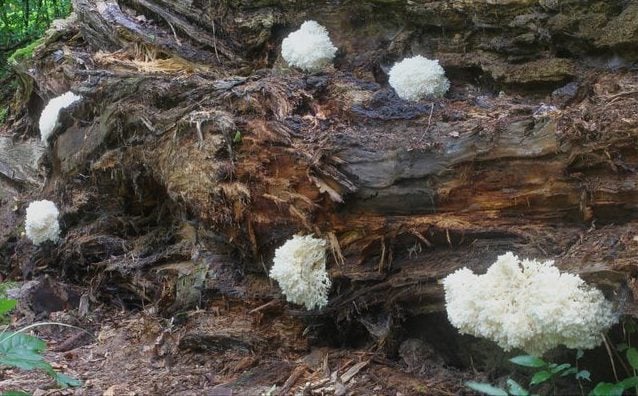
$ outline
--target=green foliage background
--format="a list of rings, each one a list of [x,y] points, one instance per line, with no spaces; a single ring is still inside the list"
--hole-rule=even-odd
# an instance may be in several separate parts
[[[37,38],[40,37],[53,20],[68,15],[71,9],[71,0],[0,0],[0,51],[6,59],[7,55],[20,48]]]
[[[11,89],[13,85],[9,82],[12,78],[11,69],[8,61],[12,54],[21,54],[29,50],[33,50],[33,43],[41,37],[53,20],[67,16],[71,10],[71,0],[0,0],[0,126],[4,121],[7,115],[7,103],[11,94]]]

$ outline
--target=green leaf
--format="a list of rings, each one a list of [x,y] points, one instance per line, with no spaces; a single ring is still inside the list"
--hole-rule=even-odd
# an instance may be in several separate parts
[[[495,387],[487,383],[480,383],[472,381],[465,382],[465,386],[471,389],[485,394],[489,396],[508,396],[507,392],[501,388]]]
[[[556,374],[571,367],[571,364],[565,363],[560,365],[559,365],[551,369],[551,373],[554,374]]]
[[[562,377],[572,374],[577,374],[578,370],[577,368],[573,367],[570,368],[562,372],[560,375]]]
[[[52,367],[40,356],[36,356],[29,358],[24,356],[12,355],[6,355],[0,357],[0,365],[19,368],[24,370],[28,370],[41,369],[46,370]]]
[[[617,384],[617,385],[621,385],[625,390],[628,389],[638,386],[638,376],[633,376],[625,379]]]
[[[530,386],[541,384],[551,378],[554,375],[549,371],[545,370],[541,370],[543,371],[536,372],[533,376],[530,382]]]
[[[30,394],[25,392],[19,391],[6,391],[8,392],[3,392],[0,396],[30,396]]]
[[[591,381],[590,376],[591,375],[589,371],[587,370],[582,370],[577,373],[576,373],[575,377],[577,380],[584,379],[588,381]]]
[[[242,140],[242,135],[240,131],[236,131],[235,135],[234,133],[233,142],[236,143],[240,143]]]
[[[616,347],[617,351],[622,352],[628,349],[629,347],[630,346],[626,343],[618,343]]]
[[[629,334],[631,334],[635,333],[638,329],[634,320],[629,319],[624,323],[624,327],[625,331]]]
[[[5,314],[12,310],[16,305],[17,301],[15,300],[0,298],[0,316]]]
[[[631,366],[635,369],[633,370],[638,369],[638,351],[637,349],[632,347],[633,348],[627,348],[627,360]]]
[[[519,384],[515,381],[511,379],[508,379],[507,382],[509,393],[514,396],[529,396],[529,392],[525,389]]]
[[[529,355],[521,355],[510,359],[510,362],[522,366],[527,367],[538,368],[547,366],[547,363],[543,360],[539,358]]]
[[[616,384],[601,382],[593,389],[590,395],[597,396],[621,396],[624,390],[622,386],[618,384]]]
[[[59,386],[63,388],[72,387],[78,387],[82,385],[81,381],[61,373],[55,372],[54,371],[51,375],[55,380]]]
[[[0,365],[14,367],[26,370],[30,370],[39,369],[45,372],[55,380],[61,388],[82,386],[80,381],[66,375],[56,372],[50,364],[44,360],[42,354],[46,347],[46,343],[41,339],[19,332],[9,332],[4,334],[0,340]]]
[[[635,350],[637,349],[632,347],[627,349],[626,355],[627,359],[630,364],[634,369],[638,369],[638,350]]]
[[[576,360],[577,360],[581,359],[584,355],[584,351],[582,349],[578,349],[577,352],[576,356]]]
[[[19,332],[5,332],[0,338],[0,354],[16,353],[22,351],[28,351],[39,354],[43,352],[46,348],[46,343],[38,338]]]

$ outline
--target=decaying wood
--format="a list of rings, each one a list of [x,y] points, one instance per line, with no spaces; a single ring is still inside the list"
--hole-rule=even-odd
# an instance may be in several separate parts
[[[331,319],[338,323],[374,323],[366,314],[382,312],[391,334],[394,316],[432,314],[444,309],[440,278],[465,265],[480,272],[508,249],[524,256],[555,259],[559,265],[604,288],[626,313],[636,315],[633,297],[637,243],[638,207],[638,74],[628,66],[636,61],[638,8],[635,1],[569,1],[565,2],[495,1],[435,2],[428,1],[290,2],[265,5],[260,2],[186,2],[169,0],[73,1],[78,25],[66,24],[35,56],[32,67],[23,77],[32,85],[30,104],[13,116],[20,141],[1,136],[0,174],[16,182],[38,185],[38,160],[44,152],[31,128],[45,102],[68,87],[85,96],[83,103],[68,116],[54,138],[48,177],[42,191],[34,187],[23,198],[45,196],[58,201],[63,211],[64,237],[53,255],[42,260],[80,283],[92,279],[97,292],[118,294],[124,307],[156,304],[162,312],[175,312],[182,305],[199,306],[202,299],[218,295],[255,302],[251,315],[291,313],[294,321]],[[275,248],[298,232],[316,234],[330,241],[329,272],[334,284],[327,307],[318,311],[283,310],[273,299],[282,297],[266,275]],[[445,99],[407,104],[387,86],[387,70],[395,61],[416,53],[440,59],[453,84]],[[313,18],[326,26],[340,51],[333,67],[311,76],[289,68],[278,56],[280,40],[304,20]],[[212,349],[260,347],[264,342],[247,343],[240,337],[195,334],[182,340],[182,348],[208,344]],[[4,256],[13,254],[16,244],[4,235]],[[595,31],[583,20],[597,20]]]
[[[10,137],[2,137],[0,140],[0,173],[6,178],[12,181],[20,183],[28,183],[37,185],[41,183],[38,170],[38,164],[45,150],[44,146],[39,142],[33,140],[24,142],[14,142]]]

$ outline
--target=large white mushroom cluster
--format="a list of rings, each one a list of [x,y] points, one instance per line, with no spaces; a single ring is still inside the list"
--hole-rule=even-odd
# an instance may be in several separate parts
[[[447,314],[451,323],[463,333],[486,338],[494,341],[506,351],[519,348],[533,355],[540,356],[546,351],[559,345],[564,345],[570,348],[592,349],[602,342],[601,333],[619,320],[612,310],[612,305],[599,290],[589,286],[577,275],[562,273],[553,265],[553,261],[522,260],[510,252],[500,256],[484,275],[477,275],[465,267],[447,276],[443,281],[445,292]]]

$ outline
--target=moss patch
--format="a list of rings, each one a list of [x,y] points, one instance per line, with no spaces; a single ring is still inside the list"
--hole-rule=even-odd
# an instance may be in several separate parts
[[[11,65],[16,64],[26,59],[30,59],[33,55],[36,48],[44,43],[44,38],[40,38],[30,43],[26,46],[15,51],[12,54],[8,59],[8,63]]]

